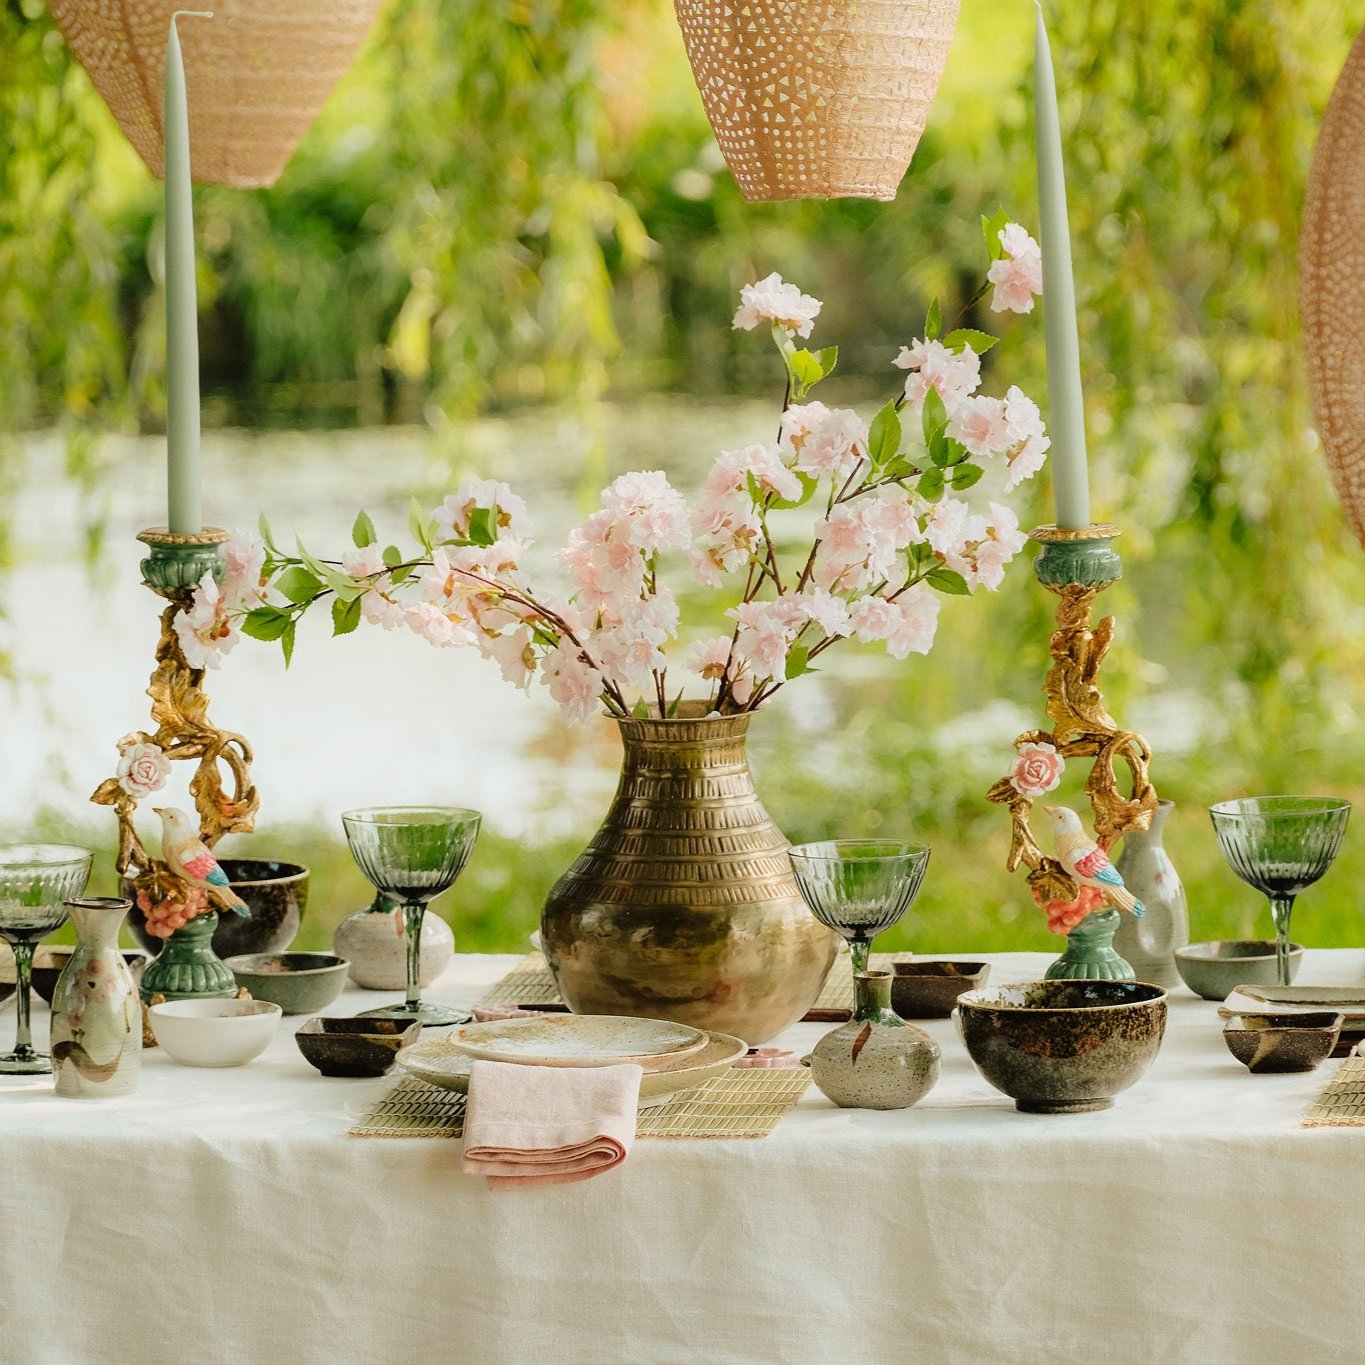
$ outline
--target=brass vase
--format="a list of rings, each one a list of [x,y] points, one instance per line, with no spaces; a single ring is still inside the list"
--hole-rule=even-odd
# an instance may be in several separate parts
[[[620,783],[606,819],[584,852],[552,888],[542,914],[542,947],[563,998],[574,1012],[665,1018],[737,1036],[753,1045],[766,1041],[802,1017],[816,1000],[835,957],[836,939],[808,911],[797,889],[787,854],[788,843],[758,800],[745,752],[748,715],[704,716],[698,704],[681,708],[678,719],[620,719],[625,756]]]

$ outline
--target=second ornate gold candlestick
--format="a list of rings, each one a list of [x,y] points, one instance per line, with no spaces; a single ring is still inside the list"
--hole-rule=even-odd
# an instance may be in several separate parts
[[[1059,598],[1049,650],[1053,662],[1043,687],[1051,730],[1029,730],[1015,738],[1016,758],[1010,773],[995,783],[986,799],[1010,808],[1013,832],[1006,867],[1011,873],[1024,863],[1035,900],[1048,911],[1050,929],[1068,934],[1068,951],[1048,970],[1047,977],[1133,979],[1133,970],[1111,947],[1121,908],[1134,908],[1134,900],[1108,862],[1107,850],[1121,835],[1148,828],[1159,800],[1149,775],[1150,747],[1138,732],[1122,728],[1108,712],[1097,680],[1115,630],[1112,615],[1092,623],[1095,598],[1122,575],[1121,560],[1111,544],[1119,531],[1112,525],[1094,525],[1077,531],[1044,526],[1032,534],[1042,547],[1033,567],[1040,583]],[[1034,804],[1058,786],[1067,759],[1091,759],[1085,789],[1093,814],[1094,839],[1083,832],[1074,813],[1062,806],[1046,806],[1056,837],[1055,857],[1043,853],[1029,821]],[[1120,785],[1119,767],[1126,767],[1131,791],[1125,796]]]

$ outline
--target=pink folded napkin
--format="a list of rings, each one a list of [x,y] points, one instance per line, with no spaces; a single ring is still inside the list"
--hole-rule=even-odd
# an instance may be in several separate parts
[[[763,1069],[786,1069],[800,1067],[800,1062],[794,1053],[777,1048],[761,1047],[751,1050],[732,1064],[736,1068]]]
[[[595,1176],[625,1161],[635,1136],[641,1069],[636,1063],[596,1068],[519,1065],[477,1060],[472,1061],[463,1140],[463,1171],[489,1177],[490,1186],[505,1188],[570,1183]]]

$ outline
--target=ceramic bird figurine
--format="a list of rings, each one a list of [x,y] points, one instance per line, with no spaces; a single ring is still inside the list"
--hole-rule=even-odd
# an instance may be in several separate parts
[[[176,808],[152,808],[162,819],[162,855],[169,869],[191,886],[203,889],[212,901],[242,917],[249,917],[250,912],[245,902],[232,891],[227,878],[211,851],[201,840],[197,826],[185,812]]]
[[[1076,812],[1066,806],[1043,806],[1052,823],[1056,858],[1067,872],[1082,886],[1097,889],[1112,905],[1141,917],[1144,912],[1143,905],[1125,886],[1123,879],[1105,852],[1084,829]]]

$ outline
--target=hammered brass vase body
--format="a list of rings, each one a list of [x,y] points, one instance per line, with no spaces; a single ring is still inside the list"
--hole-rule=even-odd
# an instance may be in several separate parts
[[[542,947],[563,998],[573,1011],[669,1019],[741,1037],[753,1046],[773,1037],[802,1016],[816,1000],[834,959],[836,940],[808,911],[796,887],[787,853],[788,842],[769,817],[755,791],[746,756],[747,715],[690,717],[618,720],[625,749],[621,779],[608,816],[582,855],[552,888],[542,915]]]

